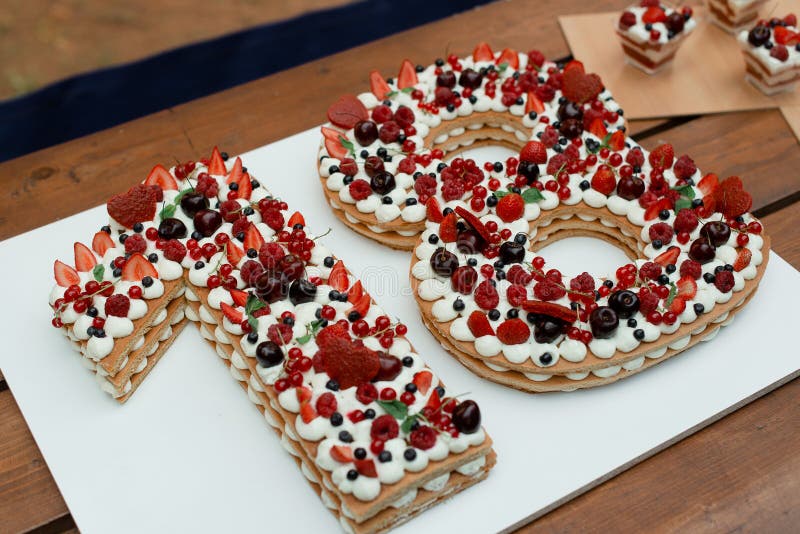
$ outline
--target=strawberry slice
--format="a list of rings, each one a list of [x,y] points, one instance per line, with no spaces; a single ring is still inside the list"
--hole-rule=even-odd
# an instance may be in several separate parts
[[[519,69],[519,57],[516,51],[509,48],[505,48],[494,62],[498,65],[505,63],[511,68],[515,70]]]
[[[408,59],[405,59],[401,66],[397,82],[399,90],[400,89],[411,87],[418,83],[418,80],[415,67]]]
[[[773,30],[774,37],[776,42],[783,45],[789,46],[793,46],[800,43],[800,34],[789,29],[783,26],[777,25]]]
[[[228,174],[225,180],[227,184],[235,183],[239,183],[243,175],[243,165],[240,157],[237,157],[231,170]]]
[[[312,390],[308,387],[302,386],[296,387],[296,395],[300,405],[309,403],[313,395]]]
[[[224,302],[220,303],[221,310],[226,318],[233,324],[240,324],[244,319],[243,313],[231,306]]]
[[[299,224],[305,227],[306,223],[302,214],[298,211],[295,211],[290,217],[287,224],[288,227],[291,228],[298,224]]]
[[[348,315],[352,312],[357,312],[360,318],[365,317],[370,307],[371,303],[371,299],[368,293],[364,293],[360,299],[354,303],[352,307],[347,310],[346,315]]]
[[[245,250],[254,249],[258,252],[264,244],[264,240],[260,232],[252,222],[247,228],[245,232],[245,238],[243,243]]]
[[[595,118],[589,125],[588,131],[597,137],[603,139],[608,133],[603,121],[601,118]]]
[[[342,261],[338,260],[332,268],[326,283],[336,290],[340,292],[346,291],[349,286],[349,281],[346,269]]]
[[[454,211],[447,214],[443,219],[439,228],[439,236],[442,241],[446,243],[451,242],[455,242],[457,239],[457,218]]]
[[[704,196],[712,195],[719,183],[719,180],[717,175],[713,173],[709,173],[701,179],[697,186],[700,189]]]
[[[227,170],[223,159],[220,152],[215,145],[208,166],[207,173],[213,175],[223,176],[227,175]]]
[[[335,140],[328,139],[326,138],[324,142],[326,149],[331,157],[335,158],[340,160],[348,156],[348,151],[346,147],[342,144],[342,139],[345,139],[342,137]]]
[[[244,291],[236,289],[230,289],[229,291],[235,304],[241,307],[245,307],[248,299],[249,294]]]
[[[472,55],[475,62],[482,61],[492,61],[494,58],[494,54],[489,45],[485,42],[480,42],[474,50]]]
[[[356,302],[361,299],[364,294],[363,287],[360,280],[357,280],[355,284],[352,286],[348,292],[348,300],[351,304]]]
[[[244,173],[238,183],[237,196],[242,199],[249,200],[252,194],[252,189],[251,178],[249,173]]]
[[[126,281],[141,281],[144,277],[149,276],[152,278],[158,278],[158,273],[154,266],[140,253],[133,253],[128,259],[122,271],[122,279]]]
[[[697,285],[695,279],[692,277],[687,275],[680,278],[676,285],[677,287],[677,295],[685,299],[686,300],[690,300],[694,298],[697,292]]]
[[[487,335],[494,335],[495,333],[486,315],[482,311],[475,310],[470,315],[467,321],[467,325],[472,334],[477,338]]]
[[[92,242],[92,248],[100,257],[104,256],[105,252],[109,249],[114,247],[114,243],[109,234],[103,231],[98,231],[94,236]]]
[[[431,372],[426,370],[424,370],[415,374],[412,380],[417,387],[418,391],[424,396],[430,388],[432,383],[433,376]]]
[[[680,253],[680,248],[677,246],[670,246],[666,251],[662,253],[653,260],[656,263],[664,267],[671,264],[674,265],[676,264],[678,257]]]
[[[157,164],[150,172],[143,184],[148,186],[155,185],[159,186],[163,190],[177,190],[178,186],[176,181],[166,168],[159,164]]]
[[[672,208],[671,202],[666,198],[662,198],[652,204],[645,210],[644,219],[649,221],[657,218],[662,210],[668,210]]]
[[[522,308],[528,312],[544,315],[561,320],[568,323],[573,323],[576,319],[576,311],[564,306],[550,302],[547,302],[535,300],[527,300],[522,303]]]
[[[355,96],[349,94],[342,96],[328,108],[327,113],[328,120],[335,125],[348,130],[353,128],[358,122],[369,119],[369,114],[363,103]]]
[[[92,270],[97,263],[95,256],[87,246],[78,242],[74,242],[74,253],[76,269],[80,272],[88,272]]]
[[[685,310],[686,306],[686,299],[680,296],[676,296],[670,304],[668,308],[669,310],[677,315],[679,315]]]
[[[309,403],[301,405],[300,411],[300,415],[304,423],[308,424],[309,423],[318,417],[318,415],[313,405]]]
[[[490,233],[479,219],[472,213],[460,206],[457,206],[454,211],[463,218],[488,244],[490,237]]]
[[[332,128],[321,126],[321,132],[323,136],[326,140],[330,140],[337,141],[342,134],[342,132],[338,130]]]
[[[331,457],[336,461],[342,463],[349,463],[353,462],[354,458],[352,451],[349,446],[341,445],[335,445],[331,448],[330,453]]]
[[[54,274],[56,282],[60,287],[68,287],[72,285],[79,285],[81,281],[77,271],[63,262],[56,260],[54,264]]]
[[[749,265],[752,257],[752,252],[747,248],[741,248],[738,252],[735,260],[733,264],[734,271],[739,272],[745,268]]]
[[[365,459],[361,460],[354,460],[354,462],[356,469],[360,475],[370,478],[377,478],[377,473],[375,465],[373,459]]]
[[[533,91],[529,91],[527,94],[527,98],[525,110],[526,115],[533,111],[539,114],[545,111],[545,107],[543,103]]]
[[[369,75],[370,85],[370,89],[377,99],[381,101],[385,99],[391,89],[382,76],[377,70],[372,70]]]
[[[642,21],[647,24],[651,24],[661,22],[665,22],[667,18],[665,11],[659,7],[652,6],[647,8],[645,12],[642,16]]]
[[[431,196],[426,203],[426,216],[429,221],[436,223],[441,223],[444,217],[442,211],[436,198]]]
[[[227,260],[230,265],[236,267],[244,256],[244,251],[238,246],[233,242],[229,240],[227,243]]]
[[[438,410],[441,406],[441,399],[438,390],[434,389],[429,397],[427,404],[426,402],[426,407],[430,408],[434,410]]]
[[[614,151],[619,151],[625,148],[625,135],[622,131],[618,130],[611,135],[608,144],[609,148]]]

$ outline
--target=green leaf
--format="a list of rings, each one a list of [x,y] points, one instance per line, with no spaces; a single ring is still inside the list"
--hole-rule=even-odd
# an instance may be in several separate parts
[[[677,294],[677,289],[674,283],[670,282],[670,291],[666,300],[665,301],[666,306],[668,307],[671,305]]]
[[[414,89],[413,87],[407,87],[400,90],[400,91],[407,94],[411,93]]]
[[[316,320],[306,325],[307,334],[296,338],[296,341],[301,344],[304,344],[311,340],[321,328],[323,323],[322,319]]]
[[[389,401],[377,400],[376,402],[389,414],[399,420],[404,420],[408,415],[408,409],[407,405],[402,402],[398,400]]]
[[[177,207],[173,204],[168,204],[163,207],[159,215],[160,219],[163,220],[167,218],[170,218],[174,216]]]
[[[544,198],[540,191],[536,187],[532,187],[522,193],[522,197],[525,203],[534,203],[544,199]]]
[[[689,185],[684,185],[684,186],[672,188],[679,192],[681,196],[690,199],[695,199],[695,192],[693,187]]]
[[[258,320],[255,316],[248,315],[247,317],[247,321],[251,328],[254,333],[258,328]]]
[[[355,151],[353,143],[342,136],[340,135],[338,138],[342,146],[347,149],[350,153],[354,155]]]
[[[304,344],[310,341],[314,336],[311,332],[308,333],[302,336],[295,338],[296,341],[300,344]]]
[[[692,208],[692,202],[689,198],[681,197],[676,201],[674,209],[677,214],[681,209]]]
[[[417,415],[413,415],[405,418],[400,428],[403,433],[407,434],[411,432],[411,428],[417,420],[418,416]]]
[[[266,303],[258,298],[253,294],[249,294],[245,306],[245,314],[250,315],[254,312],[265,307]]]
[[[103,279],[105,269],[104,265],[100,264],[96,264],[92,271],[93,276],[96,281],[101,282]]]
[[[508,62],[503,62],[498,65],[498,71],[499,73],[503,73],[509,66]]]
[[[511,193],[508,191],[504,191],[498,190],[493,193],[495,197],[496,197],[499,199]]]

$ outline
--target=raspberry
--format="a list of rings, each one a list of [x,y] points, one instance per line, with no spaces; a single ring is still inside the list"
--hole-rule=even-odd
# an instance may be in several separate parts
[[[520,344],[526,342],[530,336],[530,329],[524,321],[518,318],[509,319],[500,324],[497,330],[497,336],[499,340],[505,344],[510,345]]]
[[[531,282],[533,278],[532,274],[518,264],[514,264],[506,273],[506,278],[509,282],[513,284],[517,284],[525,286]]]
[[[411,432],[409,441],[413,447],[423,450],[427,450],[431,448],[435,445],[437,437],[436,431],[431,426],[421,426],[412,432]]]
[[[356,162],[353,158],[344,158],[340,161],[339,166],[340,172],[347,176],[354,176],[358,171],[358,166]]]
[[[126,253],[130,254],[137,253],[145,253],[147,246],[145,239],[139,234],[133,234],[128,237],[125,241],[124,245]]]
[[[166,242],[163,248],[163,254],[166,259],[177,262],[181,262],[185,256],[187,252],[186,247],[179,241],[174,239]]]
[[[595,281],[593,277],[586,272],[585,272],[574,278],[570,282],[570,289],[577,291],[586,293],[595,291]]]
[[[337,400],[333,393],[329,392],[325,392],[316,400],[316,410],[319,415],[327,418],[331,417],[337,408]]]
[[[783,62],[787,61],[789,57],[789,53],[787,47],[781,44],[777,44],[770,51],[770,56],[779,60]]]
[[[266,269],[274,269],[278,263],[286,254],[281,245],[275,242],[267,242],[259,249],[259,260]]]
[[[714,286],[721,292],[724,293],[731,291],[735,284],[735,280],[732,272],[726,270],[722,270],[715,274]]]
[[[662,169],[667,169],[672,167],[674,159],[674,150],[671,144],[662,144],[654,149],[649,156],[649,161],[652,167]]]
[[[645,160],[644,154],[640,147],[634,147],[626,154],[625,160],[628,164],[634,167],[640,167],[644,164]]]
[[[657,308],[660,300],[658,296],[647,287],[642,287],[638,293],[640,304],[640,312],[645,316],[649,313]]]
[[[535,95],[543,102],[549,102],[554,98],[556,89],[555,87],[548,83],[549,84],[541,85],[537,86],[534,90]],[[549,147],[553,146],[554,142],[548,145],[548,141],[545,141],[545,137],[543,134],[542,141],[545,145]],[[553,82],[555,85],[556,81]],[[557,131],[556,134],[557,137]]]
[[[668,244],[672,239],[674,235],[673,228],[668,224],[664,222],[660,222],[650,226],[648,233],[651,241],[660,240],[663,245]]]
[[[529,62],[538,67],[542,66],[546,59],[543,53],[537,50],[532,50],[528,52],[528,58]]]
[[[460,266],[455,271],[451,277],[451,283],[453,290],[465,295],[471,294],[479,277],[477,272],[472,266]]]
[[[215,179],[206,173],[200,173],[198,176],[197,183],[195,187],[195,190],[208,198],[216,197],[218,194],[218,185]]]
[[[372,118],[375,122],[379,124],[383,123],[392,119],[393,115],[392,109],[385,105],[382,104],[373,109],[372,114]]]
[[[545,129],[540,139],[545,146],[549,148],[553,147],[558,141],[559,135],[558,131],[552,127],[548,125]],[[546,86],[538,86],[537,90],[541,88]]]
[[[512,284],[507,290],[507,295],[506,293],[507,300],[512,306],[517,307],[521,306],[523,302],[527,299],[527,291],[525,287],[521,285],[516,284]]]
[[[678,158],[673,167],[673,171],[677,178],[682,179],[689,178],[694,175],[697,170],[695,162],[687,155],[683,155]]]
[[[372,190],[370,185],[367,181],[362,179],[358,179],[349,184],[349,191],[352,198],[357,201],[363,200],[367,198],[372,194]]]
[[[413,175],[416,169],[416,164],[411,157],[407,157],[400,161],[398,168],[398,172],[408,174]]]
[[[413,110],[406,106],[400,105],[394,115],[394,120],[404,129],[409,127],[413,125],[415,117]]]
[[[578,147],[574,144],[569,144],[565,150],[564,150],[563,154],[567,157],[568,161],[576,161],[580,159],[580,152]]]
[[[702,274],[701,264],[699,262],[689,259],[685,259],[681,265],[679,271],[681,277],[685,276],[689,276],[694,279],[699,279]]]
[[[397,140],[401,132],[401,129],[398,123],[392,120],[390,120],[382,124],[379,130],[379,139],[384,143],[391,143]]]
[[[220,204],[219,211],[224,221],[229,222],[234,222],[242,216],[240,204],[235,200],[226,200]]]
[[[454,200],[459,199],[464,195],[465,190],[464,185],[461,181],[457,179],[453,179],[444,183],[442,186],[442,195],[445,201],[450,201]]]
[[[283,323],[279,323],[269,326],[267,333],[268,338],[275,343],[279,345],[284,345],[289,343],[292,339],[293,332],[291,326]]]
[[[642,208],[647,208],[659,200],[656,194],[650,191],[647,191],[640,196],[638,200],[639,204]]]
[[[539,300],[546,301],[551,301],[556,300],[562,297],[566,294],[566,290],[564,288],[552,281],[545,279],[538,283],[534,287],[534,294]]]
[[[414,189],[416,193],[420,196],[424,195],[430,197],[434,195],[436,191],[436,179],[429,175],[422,175],[415,181],[414,185]]]
[[[636,16],[633,12],[625,11],[620,17],[619,22],[619,26],[624,29],[630,28],[632,26],[636,24]]]
[[[363,383],[358,386],[356,393],[356,398],[362,403],[366,405],[370,403],[378,398],[378,390],[373,384],[369,383]]]
[[[657,279],[660,275],[662,271],[662,267],[658,264],[653,262],[646,262],[640,267],[639,271],[639,275],[642,280],[653,280]]]
[[[697,216],[693,210],[686,208],[679,211],[674,222],[674,230],[679,233],[682,232],[691,233],[698,225],[698,220]]]
[[[262,221],[266,224],[272,229],[276,231],[280,231],[284,227],[285,223],[284,216],[279,210],[275,209],[269,209],[262,212]]]
[[[399,426],[396,419],[392,416],[387,414],[377,417],[372,423],[370,433],[370,437],[375,440],[387,441],[396,437],[399,435]]]
[[[108,298],[105,303],[105,312],[107,316],[127,317],[130,306],[130,300],[126,295],[116,294]]]
[[[496,307],[499,302],[499,295],[494,285],[489,280],[485,280],[477,286],[474,296],[475,302],[481,309],[490,310]]]
[[[563,154],[555,154],[548,162],[546,169],[547,174],[552,176],[556,176],[559,171],[570,161],[567,156]]]

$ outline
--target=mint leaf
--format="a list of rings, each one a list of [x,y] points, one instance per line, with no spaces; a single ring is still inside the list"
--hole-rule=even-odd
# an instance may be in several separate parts
[[[175,213],[176,209],[175,204],[168,204],[163,207],[159,215],[160,219],[162,220],[173,217]]]
[[[405,419],[401,425],[401,431],[406,434],[410,433],[412,427],[417,420],[418,415],[413,415],[405,418]]]
[[[394,417],[399,420],[404,420],[408,415],[408,407],[402,402],[398,400],[388,401],[377,400],[376,402],[390,415]]]
[[[247,321],[251,328],[254,333],[258,328],[258,320],[255,316],[248,315],[247,317]]]
[[[684,186],[672,188],[679,192],[681,196],[690,199],[695,199],[695,192],[693,187],[689,185],[684,185]]]
[[[509,63],[507,62],[503,62],[498,65],[498,72],[502,74],[509,66]]]
[[[304,344],[310,341],[322,327],[323,321],[321,318],[320,320],[316,320],[306,325],[307,333],[295,339],[300,344]]]
[[[692,202],[689,198],[681,197],[676,201],[674,209],[676,213],[683,209],[692,208]]]
[[[677,289],[674,283],[670,282],[670,290],[667,298],[665,301],[666,306],[668,307],[671,305],[677,294]]]
[[[353,143],[342,136],[340,135],[338,138],[341,145],[345,148],[353,155],[355,155],[355,151]]]
[[[493,193],[498,199],[503,197],[509,194],[511,192],[507,191],[502,191],[498,190]]]
[[[94,279],[98,282],[102,282],[105,270],[105,269],[104,265],[100,264],[98,264],[93,268],[92,272]]]
[[[265,307],[266,303],[254,295],[249,293],[245,306],[245,314],[250,315],[254,312]]]
[[[525,203],[534,203],[544,199],[544,198],[540,191],[536,187],[532,187],[521,194],[522,197]]]

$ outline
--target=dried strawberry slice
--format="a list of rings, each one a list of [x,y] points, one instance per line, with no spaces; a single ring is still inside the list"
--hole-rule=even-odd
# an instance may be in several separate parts
[[[327,116],[331,123],[335,125],[346,129],[350,129],[354,127],[356,123],[368,119],[369,115],[367,110],[363,103],[354,95],[343,95],[327,109]]]
[[[569,308],[555,303],[532,300],[527,300],[522,304],[522,308],[528,312],[544,315],[564,321],[568,323],[573,323],[576,319],[576,312]]]
[[[339,383],[341,389],[347,389],[369,381],[378,373],[380,366],[378,353],[369,349],[361,343],[334,337],[327,342],[322,354],[322,362],[328,375]]]
[[[461,206],[457,206],[454,211],[465,220],[486,242],[489,242],[490,237],[490,233],[479,219],[473,214]]]

